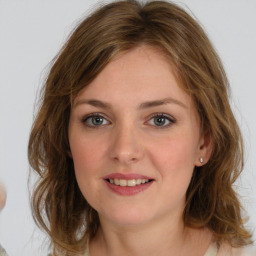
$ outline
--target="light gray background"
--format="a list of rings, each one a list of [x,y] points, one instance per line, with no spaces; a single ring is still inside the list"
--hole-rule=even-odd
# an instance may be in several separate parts
[[[0,0],[0,178],[5,183],[8,194],[6,208],[0,213],[0,240],[11,256],[35,256],[46,255],[47,247],[45,243],[45,236],[36,228],[31,216],[29,205],[27,183],[28,174],[27,145],[30,128],[32,123],[35,99],[47,69],[47,65],[57,52],[78,20],[95,6],[96,0],[68,0]],[[242,194],[242,201],[250,217],[249,226],[253,229],[256,223],[256,165],[255,161],[256,151],[256,86],[255,82],[256,64],[256,0],[186,0],[176,1],[193,12],[207,31],[222,59],[232,86],[232,105],[243,132],[246,146],[246,163],[244,172],[237,185],[237,190]]]

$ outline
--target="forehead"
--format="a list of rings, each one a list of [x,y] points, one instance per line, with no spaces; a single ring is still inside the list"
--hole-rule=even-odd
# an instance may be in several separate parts
[[[190,98],[181,87],[176,74],[176,69],[169,58],[161,51],[158,48],[146,45],[142,45],[120,54],[105,67],[90,84],[85,87],[78,95],[77,100],[81,97],[101,97],[112,100],[125,96],[126,99],[135,100],[146,98],[154,100],[157,97],[166,98],[167,96],[179,98],[181,100],[187,102]]]

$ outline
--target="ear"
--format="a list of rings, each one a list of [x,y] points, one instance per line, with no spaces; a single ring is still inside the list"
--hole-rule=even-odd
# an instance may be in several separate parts
[[[203,133],[205,134],[202,134],[199,142],[199,147],[197,155],[197,159],[195,161],[195,166],[199,167],[202,166],[208,162],[212,153],[213,149],[213,140],[211,134],[207,133]]]
[[[68,156],[72,159],[73,159],[72,153],[70,149],[70,147],[67,151]]]
[[[73,159],[73,157],[71,151],[68,151],[67,153],[70,158]]]

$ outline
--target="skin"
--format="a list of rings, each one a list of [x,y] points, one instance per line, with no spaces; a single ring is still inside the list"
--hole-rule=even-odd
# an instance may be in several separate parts
[[[192,100],[179,85],[175,77],[174,69],[170,62],[157,50],[145,44],[121,55],[105,67],[92,83],[82,90],[75,100],[74,105],[71,111],[69,126],[69,139],[72,157],[74,162],[76,178],[81,191],[88,202],[99,214],[101,226],[97,235],[90,243],[90,255],[151,255],[153,250],[154,255],[203,255],[211,241],[211,234],[205,229],[195,230],[184,227],[182,216],[185,205],[185,195],[191,179],[195,166],[201,166],[200,157],[204,158],[204,164],[208,161],[211,150],[211,144],[206,136],[200,132],[200,122]],[[110,190],[103,177],[113,173],[146,175],[152,178],[153,182],[145,191],[131,196],[120,195]],[[102,123],[97,126],[92,122],[96,120],[87,116],[93,113],[100,113]],[[161,113],[162,122],[159,126],[157,114]],[[156,104],[145,104],[145,102],[153,102]],[[91,99],[96,100],[92,104]]]

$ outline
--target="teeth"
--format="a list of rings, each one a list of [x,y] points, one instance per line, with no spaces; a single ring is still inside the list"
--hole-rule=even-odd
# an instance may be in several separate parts
[[[121,187],[122,186],[127,186],[127,180],[123,180],[121,179],[119,183]]]
[[[129,180],[119,179],[109,179],[109,182],[112,184],[114,184],[118,186],[124,186],[122,187],[126,186],[131,187],[149,182],[149,179],[133,179]]]
[[[141,179],[137,179],[136,182],[137,185],[140,185],[142,183]]]
[[[128,186],[133,187],[131,186],[136,186],[136,180],[134,179],[132,180],[128,180],[127,184],[128,182]]]
[[[120,185],[120,180],[118,179],[114,179],[114,184],[116,185]]]

